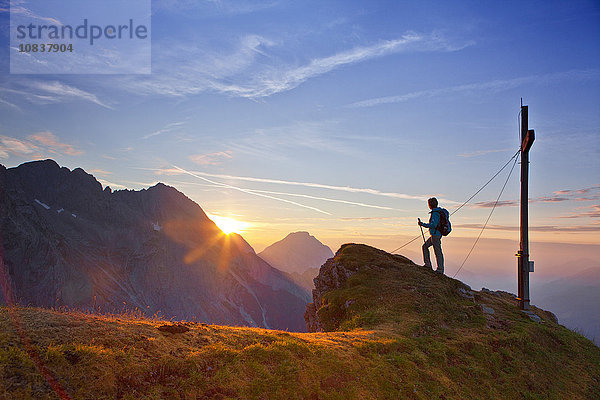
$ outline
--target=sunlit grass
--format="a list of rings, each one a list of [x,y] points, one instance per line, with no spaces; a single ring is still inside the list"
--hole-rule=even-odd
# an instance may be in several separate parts
[[[189,331],[175,334],[159,331],[158,327],[173,323],[156,316],[145,317],[139,310],[99,315],[71,310],[46,310],[34,308],[0,308],[0,392],[5,399],[53,399],[57,398],[31,358],[32,351],[23,345],[26,340],[49,372],[73,399],[200,399],[204,398],[269,399],[469,399],[488,398],[521,399],[525,398],[576,399],[600,398],[600,350],[587,339],[558,325],[543,311],[534,309],[543,319],[543,324],[534,323],[514,306],[514,299],[509,295],[476,294],[477,301],[494,307],[496,319],[508,322],[493,329],[476,304],[457,295],[455,290],[461,283],[406,263],[395,264],[394,259],[378,260],[361,254],[355,258],[365,265],[380,265],[354,274],[344,287],[326,295],[329,310],[320,310],[324,321],[337,331],[321,333],[301,333],[243,327],[234,327],[184,322]],[[344,307],[349,298],[355,301]]]

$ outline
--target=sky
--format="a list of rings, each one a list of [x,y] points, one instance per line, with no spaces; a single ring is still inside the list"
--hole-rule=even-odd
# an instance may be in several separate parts
[[[600,250],[600,5],[597,1],[463,2],[427,1],[311,1],[155,0],[151,2],[151,74],[123,55],[124,68],[134,68],[133,73],[11,73],[11,57],[19,56],[10,44],[10,13],[43,21],[60,20],[47,1],[0,1],[0,163],[10,168],[30,160],[50,158],[69,168],[82,167],[111,189],[143,189],[161,181],[175,187],[199,204],[209,215],[237,220],[243,237],[258,251],[293,231],[307,230],[335,251],[343,242],[362,242],[390,251],[420,234],[416,218],[428,219],[427,198],[434,196],[452,213],[507,163],[519,148],[519,115],[521,100],[529,107],[529,128],[537,132],[530,155],[530,222],[532,249],[568,248],[551,258],[538,253],[552,271],[569,257],[597,260]],[[488,187],[452,217],[453,232],[445,241],[448,263],[456,270],[484,225],[506,179],[506,187],[483,235],[482,247],[507,249],[498,258],[476,248],[465,272],[489,267],[514,274],[519,217],[519,164],[510,163]],[[416,241],[402,250],[419,262],[420,244]],[[90,16],[102,12],[90,1]]]

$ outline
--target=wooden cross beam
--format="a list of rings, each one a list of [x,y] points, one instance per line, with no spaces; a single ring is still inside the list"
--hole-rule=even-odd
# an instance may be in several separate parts
[[[527,130],[527,132],[524,138],[523,137],[522,145],[521,147],[523,152],[528,152],[532,145],[535,139],[535,135],[534,130]]]

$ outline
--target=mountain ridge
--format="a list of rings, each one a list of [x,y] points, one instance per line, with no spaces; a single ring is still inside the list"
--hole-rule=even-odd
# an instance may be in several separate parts
[[[106,189],[92,176],[79,167],[71,171],[50,159],[22,164],[14,168],[0,168],[1,223],[3,258],[14,299],[22,304],[50,307],[66,306],[86,310],[101,309],[105,311],[136,308],[150,315],[159,312],[163,315],[181,319],[196,319],[207,322],[305,330],[301,314],[309,298],[305,290],[254,254],[241,236],[223,234],[196,203],[174,188],[161,183],[140,191]]]

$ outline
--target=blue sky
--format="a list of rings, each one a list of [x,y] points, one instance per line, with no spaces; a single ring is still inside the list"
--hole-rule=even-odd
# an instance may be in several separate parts
[[[500,168],[518,149],[518,115],[521,96],[530,108],[530,126],[538,135],[531,154],[532,240],[600,244],[600,7],[595,1],[480,2],[319,1],[220,1],[158,0],[152,2],[152,74],[91,75],[87,74],[25,75],[9,74],[9,1],[0,1],[2,46],[0,50],[0,163],[10,167],[36,158],[52,158],[68,168],[82,167],[113,189],[147,187],[159,181],[173,185],[200,204],[209,213],[247,222],[244,235],[258,250],[294,230],[307,230],[335,249],[341,242],[362,241],[391,250],[419,232],[414,220],[427,217],[426,198],[435,194],[451,212]],[[490,210],[485,203],[495,200],[506,176],[504,172],[467,207],[453,217],[455,237],[474,238]],[[518,165],[485,234],[489,238],[517,239]],[[35,9],[36,1],[12,2],[22,12]]]

